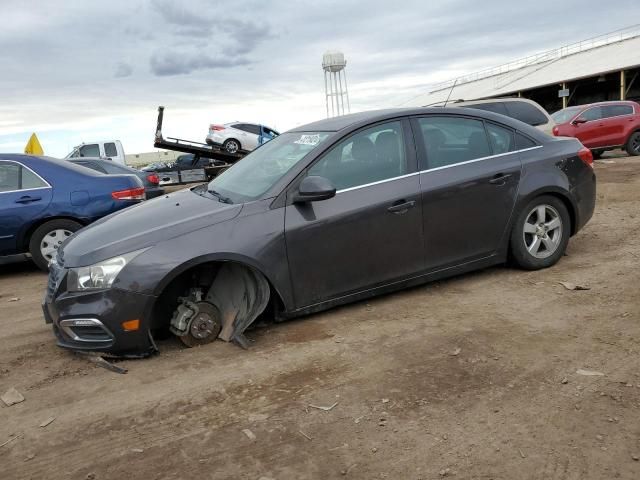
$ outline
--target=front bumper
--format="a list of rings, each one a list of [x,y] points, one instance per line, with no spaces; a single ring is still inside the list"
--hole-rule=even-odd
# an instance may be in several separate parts
[[[46,323],[51,323],[59,346],[72,350],[101,352],[124,357],[143,357],[154,353],[156,349],[150,334],[150,321],[151,313],[156,297],[115,288],[86,292],[66,292],[66,270],[52,264],[47,291],[42,303],[42,307]],[[139,319],[139,329],[132,331],[125,331],[122,322]]]

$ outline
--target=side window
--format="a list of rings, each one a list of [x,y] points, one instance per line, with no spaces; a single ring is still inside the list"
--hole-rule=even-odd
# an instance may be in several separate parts
[[[245,124],[240,123],[232,125],[233,128],[246,132],[248,132],[247,125]]]
[[[21,177],[21,189],[31,189],[47,187],[49,186],[46,183],[32,171],[26,168],[22,167]]]
[[[354,187],[392,178],[406,174],[408,170],[401,123],[397,121],[375,126],[361,131],[342,141],[328,152],[308,170],[308,176],[317,175],[329,179],[338,190]]]
[[[92,144],[88,145],[84,145],[80,147],[79,151],[80,155],[78,156],[83,157],[100,157],[100,152],[98,144]]]
[[[492,151],[494,155],[507,153],[515,150],[513,130],[487,122],[486,125],[491,145]]]
[[[613,117],[633,114],[633,108],[628,105],[610,105],[602,107],[603,118],[608,118]]]
[[[455,164],[492,155],[482,121],[458,117],[435,117],[423,117],[418,120],[427,156],[427,165],[421,165],[421,168],[436,168]]]
[[[548,123],[548,119],[546,115],[534,106],[526,102],[520,101],[510,101],[504,103],[511,117],[533,126],[543,125]]]
[[[20,166],[10,163],[0,163],[0,192],[16,191],[20,189]]]
[[[592,107],[583,112],[579,117],[582,118],[587,121],[591,121],[598,120],[602,118],[602,108],[600,107]]]
[[[504,115],[509,117],[509,114],[504,104],[505,103],[480,103],[482,104],[470,105],[467,107],[480,110],[488,111]]]
[[[105,143],[104,145],[105,155],[108,157],[117,157],[118,154],[117,151],[115,143]]]
[[[257,135],[260,135],[260,127],[259,125],[251,124],[245,124],[245,130],[249,132],[250,133]]]
[[[519,150],[530,148],[537,146],[537,145],[534,141],[527,137],[519,133],[516,133],[516,149]]]

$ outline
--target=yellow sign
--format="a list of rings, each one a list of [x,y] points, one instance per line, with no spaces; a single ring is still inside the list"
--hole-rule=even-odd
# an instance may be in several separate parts
[[[25,154],[36,155],[43,155],[44,153],[41,145],[35,133],[33,133],[30,138],[25,147],[24,152]]]

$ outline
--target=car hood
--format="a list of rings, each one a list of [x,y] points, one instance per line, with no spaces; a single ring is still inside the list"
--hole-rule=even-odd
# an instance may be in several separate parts
[[[144,202],[106,217],[81,230],[61,246],[60,258],[66,267],[87,266],[109,258],[152,246],[166,240],[236,217],[242,209],[242,204],[227,204],[219,202],[215,198],[203,197],[189,190],[182,190],[168,195]]]

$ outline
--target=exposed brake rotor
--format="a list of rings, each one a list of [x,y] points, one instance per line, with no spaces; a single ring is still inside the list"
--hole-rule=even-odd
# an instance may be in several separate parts
[[[221,315],[217,307],[209,302],[200,301],[192,304],[196,313],[191,319],[188,324],[186,333],[178,337],[186,346],[193,347],[210,343],[218,337],[222,328]]]

